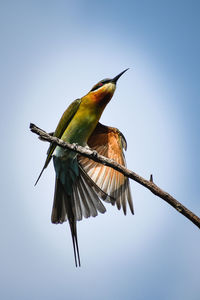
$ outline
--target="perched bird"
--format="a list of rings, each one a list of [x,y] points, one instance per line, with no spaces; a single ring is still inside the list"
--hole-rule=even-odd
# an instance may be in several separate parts
[[[56,174],[55,190],[53,206],[51,219],[52,223],[62,223],[68,220],[71,231],[76,266],[80,265],[80,259],[77,236],[76,222],[80,220],[84,217],[97,216],[98,212],[103,213],[106,211],[101,199],[112,204],[116,204],[118,209],[123,208],[124,214],[126,214],[127,201],[131,212],[134,213],[128,178],[111,168],[82,156],[72,151],[64,149],[52,143],[48,149],[47,156],[44,166],[36,182],[36,185],[42,173],[49,163],[52,157]],[[72,102],[63,114],[53,135],[69,143],[76,143],[82,146],[88,146],[100,154],[112,159],[122,165],[126,165],[123,151],[127,146],[126,141],[123,135],[118,129],[102,125],[98,122],[104,109],[111,99],[115,91],[117,82],[121,75],[129,69],[127,69],[112,79],[104,79],[99,82],[83,97]]]

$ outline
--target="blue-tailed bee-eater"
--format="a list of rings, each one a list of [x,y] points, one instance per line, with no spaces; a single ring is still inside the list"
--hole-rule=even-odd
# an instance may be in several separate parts
[[[62,223],[68,220],[71,231],[75,261],[75,264],[80,266],[80,259],[77,234],[76,222],[82,220],[83,217],[97,216],[98,212],[105,213],[106,209],[101,200],[105,201],[117,206],[118,209],[123,208],[124,214],[126,214],[127,201],[133,215],[134,212],[128,177],[109,167],[77,154],[76,152],[61,148],[52,143],[48,149],[47,156],[44,166],[36,182],[37,183],[42,173],[49,163],[52,157],[54,165],[56,176],[54,199],[51,220],[55,224]],[[127,144],[123,135],[118,129],[102,125],[99,120],[106,106],[111,99],[115,91],[117,82],[121,75],[129,69],[127,69],[112,79],[104,79],[99,82],[83,97],[72,102],[70,106],[64,112],[53,135],[69,143],[76,143],[82,146],[87,146],[104,156],[114,160],[121,165],[125,165],[125,159],[123,149],[127,149]]]

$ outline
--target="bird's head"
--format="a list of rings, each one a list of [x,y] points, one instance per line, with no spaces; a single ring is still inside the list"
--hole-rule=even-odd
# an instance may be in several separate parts
[[[100,81],[92,87],[92,88],[88,94],[89,95],[97,102],[100,104],[105,105],[110,101],[114,93],[116,88],[116,84],[118,80],[128,69],[126,69],[112,79],[104,79]]]

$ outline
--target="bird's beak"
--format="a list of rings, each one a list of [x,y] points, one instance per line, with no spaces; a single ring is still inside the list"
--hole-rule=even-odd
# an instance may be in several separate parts
[[[117,80],[130,68],[128,68],[126,69],[112,79],[111,82],[114,82],[116,85]]]

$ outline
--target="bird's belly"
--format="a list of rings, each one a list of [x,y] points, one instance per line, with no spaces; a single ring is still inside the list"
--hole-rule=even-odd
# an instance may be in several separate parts
[[[63,140],[71,144],[76,143],[82,146],[86,146],[87,144],[88,139],[94,130],[97,124],[99,119],[97,116],[90,114],[89,113],[86,117],[85,115],[83,119],[81,115],[73,119],[72,120],[65,131],[61,138]],[[55,151],[55,155],[58,156],[67,157],[68,159],[69,155],[73,158],[77,155],[75,152],[69,151],[57,146]]]
[[[62,137],[63,140],[70,143],[77,143],[80,145],[85,146],[87,142],[88,139],[94,130],[97,124],[99,119],[97,116],[91,114],[87,114],[83,119],[81,115],[76,117],[75,119],[71,121],[64,133]]]

